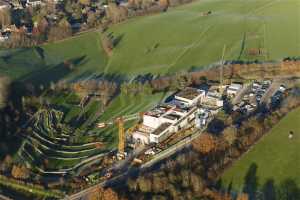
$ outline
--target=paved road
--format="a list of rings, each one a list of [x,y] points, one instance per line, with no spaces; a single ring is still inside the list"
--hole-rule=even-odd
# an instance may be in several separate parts
[[[261,103],[266,103],[264,104],[268,105],[270,101],[270,99],[278,89],[279,87],[282,83],[281,81],[277,79],[278,80],[274,80],[270,86],[269,88],[264,95],[261,100]]]
[[[184,139],[173,145],[167,149],[157,154],[154,158],[149,161],[145,163],[141,166],[141,169],[144,169],[152,166],[158,162],[164,159],[169,157],[173,154],[179,151],[188,145],[196,138],[201,135],[201,133],[204,131],[200,130],[195,130],[192,134]]]
[[[140,154],[144,152],[147,148],[146,147],[142,147],[137,149],[126,157],[126,159],[118,162],[106,171],[113,171],[121,173],[122,174],[116,175],[112,178],[90,187],[75,194],[68,196],[65,197],[64,200],[83,200],[87,199],[89,194],[92,193],[97,190],[98,186],[103,187],[114,182],[126,177],[128,175],[129,171],[129,167],[132,160]]]
[[[236,95],[232,101],[232,104],[235,105],[241,102],[244,95],[250,91],[251,87],[251,83],[247,83],[249,84],[245,84],[240,92]]]
[[[123,179],[127,177],[129,173],[133,172],[128,168],[128,164],[133,160],[135,156],[142,152],[146,150],[147,149],[140,149],[133,153],[130,157],[130,158],[113,167],[112,168],[112,169],[117,170],[124,170],[123,166],[126,166],[126,171],[108,180],[102,182],[96,185],[90,187],[75,194],[65,197],[64,200],[83,200],[87,199],[88,195],[94,191],[96,191],[97,187],[103,187],[109,185],[110,185]],[[206,127],[204,127],[203,130],[195,130],[192,134],[192,135],[182,140],[156,155],[155,157],[146,163],[141,166],[140,169],[144,169],[148,168],[152,166],[158,162],[168,157],[182,149],[187,145],[188,145],[196,138],[201,135],[201,134]]]

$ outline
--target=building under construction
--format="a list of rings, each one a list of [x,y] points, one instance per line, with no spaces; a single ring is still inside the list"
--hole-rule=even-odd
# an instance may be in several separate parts
[[[144,144],[155,143],[159,143],[166,139],[174,133],[182,129],[194,124],[194,122],[197,110],[197,104],[202,101],[206,94],[205,90],[201,90],[194,88],[187,88],[179,92],[174,96],[173,100],[168,103],[162,104],[155,107],[149,111],[144,113],[143,117],[143,121],[139,128],[132,133],[132,138],[135,142]]]

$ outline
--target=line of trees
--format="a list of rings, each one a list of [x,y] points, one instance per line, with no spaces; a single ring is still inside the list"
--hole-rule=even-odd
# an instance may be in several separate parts
[[[161,0],[157,1],[145,0],[129,0],[127,4],[121,3],[118,1],[109,1],[107,4],[101,0],[66,0],[57,4],[50,1],[46,2],[44,5],[35,7],[27,7],[23,9],[19,9],[15,10],[11,9],[2,9],[0,12],[0,24],[2,28],[15,26],[17,30],[12,30],[10,40],[3,45],[9,48],[33,46],[44,42],[61,40],[79,31],[84,31],[93,28],[97,28],[101,27],[105,31],[110,24],[115,24],[136,16],[147,15],[153,13],[163,12],[167,10],[169,6],[175,6],[193,1],[191,0]]]

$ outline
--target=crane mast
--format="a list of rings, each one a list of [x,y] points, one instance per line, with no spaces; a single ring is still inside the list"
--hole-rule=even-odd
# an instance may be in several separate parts
[[[119,117],[117,120],[118,126],[119,144],[118,142],[118,154],[123,155],[124,155],[125,151],[125,136],[124,121],[123,117]]]
[[[98,123],[97,126],[99,128],[103,128],[110,125],[117,124],[118,128],[118,140],[119,138],[118,145],[118,158],[123,159],[125,156],[125,145],[126,141],[124,123],[127,121],[129,121],[137,119],[142,119],[143,115],[142,111],[141,113],[137,113],[130,115],[125,116],[121,116],[110,121],[106,122]]]

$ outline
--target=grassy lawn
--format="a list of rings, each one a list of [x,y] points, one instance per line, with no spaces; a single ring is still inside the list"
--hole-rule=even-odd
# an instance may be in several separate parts
[[[135,18],[123,23],[112,26],[108,31],[121,40],[114,50],[112,57],[108,58],[101,47],[100,36],[99,32],[91,32],[59,42],[44,45],[39,48],[33,48],[13,50],[0,50],[0,73],[7,74],[15,79],[35,81],[35,83],[42,83],[59,80],[65,78],[69,79],[84,78],[103,75],[130,76],[149,73],[160,74],[173,73],[177,71],[199,68],[220,61],[223,47],[227,46],[225,59],[257,60],[274,60],[289,56],[300,56],[300,22],[299,18],[300,0],[253,0],[249,1],[241,0],[201,0],[175,8],[170,8],[168,12],[154,15]],[[268,53],[260,56],[249,56],[247,52],[252,48],[263,48]],[[65,61],[72,62],[74,67],[72,71],[66,69],[60,64]],[[210,16],[202,16],[202,12],[213,11]]]
[[[110,30],[117,37],[122,38],[119,44],[115,50],[107,65],[106,72],[119,72],[125,74],[141,74],[150,72],[155,73],[169,73],[180,70],[186,70],[195,67],[199,67],[220,61],[223,45],[227,46],[225,59],[262,60],[269,59],[267,60],[279,59],[286,56],[299,56],[300,52],[300,43],[299,39],[300,29],[300,23],[298,11],[300,8],[300,0],[287,0],[283,1],[275,0],[253,0],[249,1],[241,0],[202,0],[172,9],[165,13],[156,15],[137,18],[124,23],[113,26]],[[264,56],[248,56],[247,51],[251,48],[263,48],[267,50],[267,58]],[[210,16],[202,16],[201,12],[213,11]]]
[[[51,81],[57,81],[64,78],[73,79],[83,77],[88,77],[94,75],[95,73],[99,75],[103,70],[107,62],[107,58],[101,46],[100,38],[100,34],[96,32],[91,32],[55,43],[46,44],[40,47],[23,49],[7,50],[0,50],[0,74],[7,74],[15,80],[28,80],[37,84],[44,83],[48,83]],[[73,68],[71,71],[66,69],[62,64],[65,60],[73,64]]]
[[[234,189],[238,191],[242,190],[243,187],[248,178],[256,179],[257,185],[259,187],[263,186],[268,181],[272,180],[276,186],[285,181],[290,180],[300,187],[300,111],[300,107],[290,113],[277,124],[266,137],[261,140],[253,149],[233,165],[230,169],[226,171],[222,178],[223,186],[227,187],[231,184]],[[294,131],[295,134],[293,139],[288,138],[289,131]]]
[[[7,179],[6,177],[1,176],[0,179],[0,184],[6,186],[10,188],[16,189],[18,191],[26,192],[30,194],[36,195],[40,197],[51,197],[55,199],[58,199],[64,196],[63,194],[59,193],[56,191],[52,191],[48,189],[46,190],[34,186],[22,184],[16,181]]]

